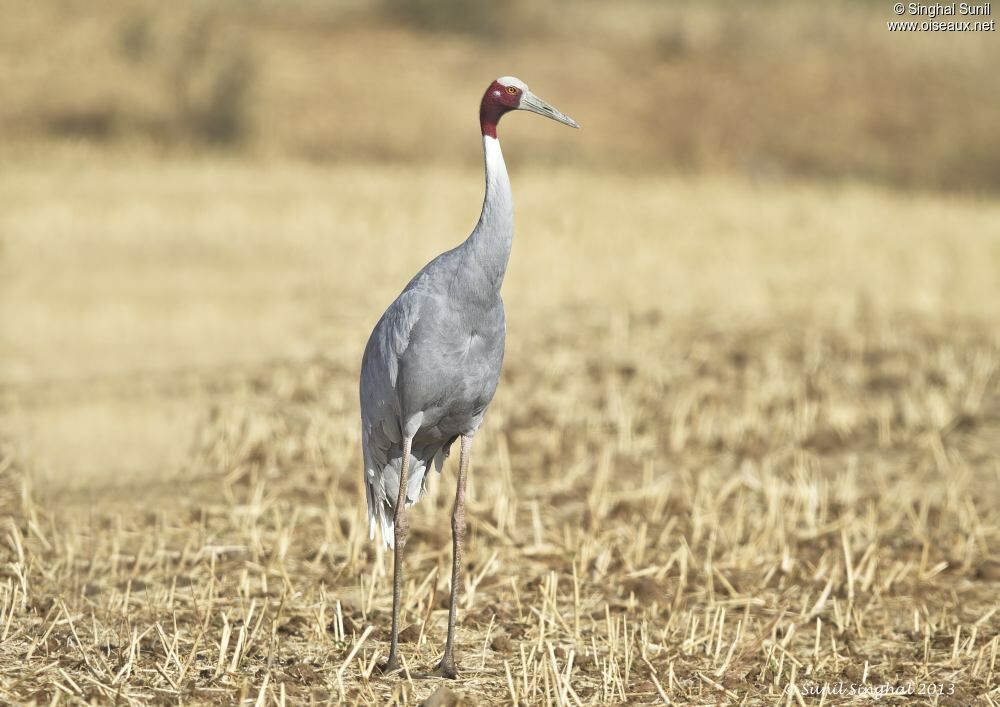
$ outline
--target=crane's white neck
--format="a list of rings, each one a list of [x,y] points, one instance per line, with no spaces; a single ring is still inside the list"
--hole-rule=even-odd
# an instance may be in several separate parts
[[[499,142],[496,138],[484,134],[483,142],[486,183],[484,202],[479,222],[465,243],[470,259],[468,267],[474,279],[476,288],[489,292],[497,293],[502,284],[511,250],[513,234],[513,207],[511,187]]]

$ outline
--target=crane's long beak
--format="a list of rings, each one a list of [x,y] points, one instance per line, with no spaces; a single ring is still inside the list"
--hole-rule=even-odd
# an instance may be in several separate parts
[[[525,91],[521,98],[518,108],[524,110],[528,110],[570,126],[574,128],[580,128],[578,123],[532,93]]]

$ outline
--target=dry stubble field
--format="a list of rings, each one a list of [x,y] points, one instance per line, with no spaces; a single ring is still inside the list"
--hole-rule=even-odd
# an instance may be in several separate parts
[[[819,703],[810,685],[943,690],[921,701],[950,705],[997,704],[1000,567],[1000,284],[1000,208],[995,201],[896,194],[869,189],[777,186],[707,178],[692,181],[520,170],[512,164],[519,228],[506,288],[510,342],[503,382],[473,456],[468,554],[459,632],[461,680],[448,686],[470,703]],[[452,465],[415,509],[403,617],[407,676],[385,680],[372,670],[387,650],[391,556],[367,540],[356,403],[359,357],[371,324],[415,269],[473,225],[481,192],[478,173],[231,162],[105,163],[85,155],[0,174],[1,357],[0,702],[48,704],[417,703],[441,684],[418,675],[439,657],[446,618]],[[825,704],[871,704],[869,696],[826,696]]]

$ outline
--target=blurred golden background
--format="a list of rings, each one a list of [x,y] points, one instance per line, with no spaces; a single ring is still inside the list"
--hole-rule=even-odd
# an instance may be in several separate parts
[[[562,2],[538,4],[511,0],[368,0],[273,2],[76,2],[4,4],[0,121],[7,160],[35,159],[76,146],[81,152],[166,157],[204,154],[305,161],[319,164],[358,163],[475,166],[475,109],[483,87],[495,74],[515,73],[573,105],[589,132],[580,137],[527,121],[507,149],[516,165],[558,165],[582,169],[685,174],[722,171],[752,178],[854,180],[906,187],[994,193],[1000,188],[1000,147],[992,132],[1000,117],[996,33],[889,33],[889,9],[870,3],[842,1],[816,6],[790,2]]]
[[[821,653],[794,660],[820,675],[868,660],[889,676],[907,651],[922,651],[928,676],[949,667],[970,701],[995,679],[980,651],[997,648],[997,618],[987,613],[997,536],[1000,322],[1000,46],[995,33],[890,33],[891,8],[880,3],[443,0],[0,1],[0,501],[11,507],[10,583],[0,601],[0,625],[15,626],[12,655],[31,656],[29,635],[65,631],[52,606],[100,614],[82,643],[103,646],[121,611],[150,631],[166,605],[156,589],[210,583],[224,620],[188,604],[158,673],[140,657],[115,664],[99,681],[140,702],[159,690],[212,702],[258,690],[263,674],[294,696],[376,702],[428,690],[361,680],[336,686],[331,672],[293,679],[250,655],[230,658],[224,633],[251,595],[271,607],[276,586],[300,591],[270,618],[276,632],[293,615],[303,624],[285,639],[310,660],[342,664],[370,622],[379,629],[357,653],[367,666],[388,610],[382,551],[366,542],[355,382],[366,337],[383,309],[425,261],[464,239],[478,217],[483,192],[477,104],[492,78],[514,74],[584,126],[576,132],[523,113],[507,117],[499,129],[516,198],[517,234],[504,293],[510,323],[504,379],[472,466],[473,566],[484,586],[461,640],[484,651],[474,699],[558,702],[545,651],[528,659],[496,647],[516,679],[487,670],[486,625],[543,646],[567,627],[555,621],[539,636],[496,608],[526,605],[547,616],[579,579],[576,632],[558,650],[595,660],[574,685],[584,700],[718,699],[715,687],[770,701],[797,678],[771,667],[784,608],[810,601],[780,649]],[[450,471],[441,490],[417,508],[416,594],[403,616],[441,624],[434,597],[445,593],[446,534]],[[33,677],[0,682],[0,700],[108,699],[105,687],[53,688],[51,666],[36,666]],[[850,638],[852,614],[825,602],[852,601],[863,595],[897,594],[898,604],[871,603],[889,619]],[[912,594],[948,618],[896,635],[912,617]],[[325,629],[334,591],[350,628]],[[650,673],[629,677],[628,647],[649,658]],[[186,689],[181,663],[188,650],[202,676]],[[264,589],[254,595],[246,578],[260,571]],[[210,631],[203,656],[194,623]],[[955,601],[948,580],[968,580]],[[835,641],[854,640],[846,660]],[[139,577],[149,591],[129,599]]]
[[[313,355],[338,345],[354,356],[379,312],[423,261],[464,238],[478,212],[481,187],[476,111],[483,87],[496,75],[516,74],[584,124],[580,134],[517,115],[504,124],[504,145],[515,183],[521,231],[507,292],[515,328],[573,302],[605,310],[658,309],[681,315],[779,314],[783,306],[815,308],[832,317],[867,301],[882,309],[996,315],[996,201],[999,186],[1000,50],[993,34],[889,34],[882,7],[841,1],[820,8],[794,3],[554,3],[417,0],[370,2],[63,2],[4,5],[0,41],[0,167],[3,382],[15,399],[38,398],[40,386],[102,375],[133,375]]]

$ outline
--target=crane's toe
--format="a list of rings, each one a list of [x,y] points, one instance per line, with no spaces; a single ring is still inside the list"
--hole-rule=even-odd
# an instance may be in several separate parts
[[[377,666],[377,670],[382,674],[387,676],[401,671],[402,667],[398,659],[393,658],[384,663],[379,663]]]
[[[457,679],[458,675],[453,660],[442,659],[431,673],[434,677],[440,677],[450,679]]]

